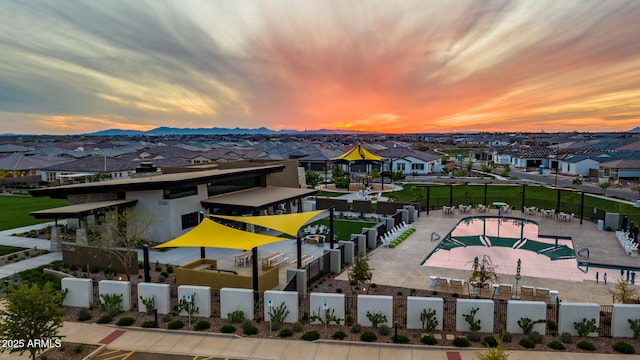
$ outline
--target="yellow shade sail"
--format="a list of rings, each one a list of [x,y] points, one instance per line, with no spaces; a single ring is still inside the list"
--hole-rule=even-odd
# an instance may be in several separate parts
[[[276,215],[254,216],[237,216],[215,215],[210,215],[217,218],[231,220],[263,227],[279,231],[292,236],[296,236],[300,228],[306,223],[326,210],[316,210],[316,211],[288,214]]]
[[[205,217],[200,224],[190,231],[174,239],[159,245],[155,248],[180,247],[200,247],[223,248],[247,250],[263,245],[290,239],[259,234],[235,229],[215,222]]]
[[[343,160],[341,161],[379,161],[383,158],[379,156],[372,153],[360,145],[359,145],[339,156],[331,159],[337,161]]]

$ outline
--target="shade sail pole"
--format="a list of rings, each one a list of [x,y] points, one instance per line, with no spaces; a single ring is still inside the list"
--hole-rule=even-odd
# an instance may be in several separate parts
[[[329,227],[330,247],[330,249],[334,249],[334,213],[335,207],[333,206],[328,210],[330,210]]]
[[[254,307],[255,305],[256,309],[259,303],[259,290],[258,267],[258,248],[253,246],[252,251],[252,262],[253,267],[252,271],[253,281],[254,303]]]
[[[300,269],[302,268],[302,241],[301,236],[298,235],[296,238],[297,258],[297,268]]]

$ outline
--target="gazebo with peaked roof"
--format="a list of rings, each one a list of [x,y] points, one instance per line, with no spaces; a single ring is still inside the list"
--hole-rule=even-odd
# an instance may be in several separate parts
[[[375,162],[379,162],[383,160],[383,158],[377,155],[366,149],[366,148],[359,144],[359,145],[332,159],[332,161],[339,163],[347,163],[348,167],[348,172],[351,173],[351,165],[355,163],[365,163],[365,170],[368,174],[367,164]]]

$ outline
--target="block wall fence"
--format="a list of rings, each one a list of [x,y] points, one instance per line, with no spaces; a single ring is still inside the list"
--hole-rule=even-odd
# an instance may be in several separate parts
[[[218,296],[211,297],[212,289],[204,286],[182,286],[177,287],[178,300],[189,294],[195,294],[195,301],[199,311],[196,317],[212,317],[212,309],[220,309],[220,314],[213,314],[227,319],[229,313],[238,310],[243,311],[246,318],[252,319],[256,315],[261,315],[264,319],[269,320],[269,307],[266,302],[271,302],[272,308],[284,305],[289,312],[283,322],[290,323],[298,321],[303,313],[323,316],[325,310],[329,310],[343,323],[347,317],[364,326],[372,325],[366,313],[380,313],[386,317],[386,326],[392,326],[396,323],[409,329],[419,329],[423,326],[419,315],[425,311],[435,311],[435,318],[438,323],[436,330],[442,330],[446,315],[443,298],[407,296],[401,300],[406,300],[406,311],[400,317],[394,309],[397,299],[392,296],[370,295],[359,295],[348,301],[346,294],[312,292],[303,300],[296,292],[278,291],[273,290],[267,291],[260,298],[262,302],[261,313],[254,313],[253,292],[248,289],[226,288],[221,289]],[[601,305],[591,303],[577,303],[561,302],[558,307],[557,319],[547,319],[548,309],[545,302],[508,300],[506,304],[506,330],[514,334],[523,333],[517,322],[524,317],[533,320],[557,320],[559,333],[566,332],[577,335],[573,323],[594,319],[600,327]],[[494,312],[498,308],[492,299],[456,299],[455,304],[455,331],[469,331],[469,325],[464,317],[477,307],[475,320],[481,320],[481,333],[494,333]],[[93,304],[93,287],[89,279],[64,278],[62,282],[62,289],[68,291],[63,304],[66,306],[88,308]],[[640,320],[640,304],[613,304],[611,316],[611,337],[628,337],[632,335],[628,320]],[[138,311],[146,311],[140,299],[131,299],[131,284],[126,281],[103,280],[98,283],[99,294],[119,294],[123,296],[123,310],[130,311],[134,303]],[[159,314],[170,313],[171,296],[170,285],[164,284],[139,283],[137,287],[137,294],[146,298],[153,296]],[[546,325],[542,323],[534,325],[534,330],[544,334]],[[589,336],[599,336],[596,331]]]

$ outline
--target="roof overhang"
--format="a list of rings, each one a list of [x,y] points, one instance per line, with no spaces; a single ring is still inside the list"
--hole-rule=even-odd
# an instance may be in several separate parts
[[[30,212],[30,215],[37,219],[77,218],[83,217],[110,209],[132,207],[137,204],[137,200],[112,200],[110,201],[105,201],[84,203],[49,209]]]
[[[283,187],[263,187],[259,188],[254,188],[212,196],[201,202],[203,206],[208,208],[219,207],[243,208],[246,210],[252,210],[263,209],[285,202],[301,198],[315,194],[318,191],[314,189],[306,189]]]
[[[229,180],[246,177],[249,175],[260,175],[284,171],[285,165],[268,165],[266,166],[249,167],[243,168],[219,169],[174,173],[104,181],[91,183],[76,184],[31,190],[29,191],[32,196],[49,196],[55,198],[64,198],[70,195],[76,195],[92,193],[107,193],[131,191],[140,191],[158,189],[179,185],[184,186],[197,185],[210,182],[218,179]]]

